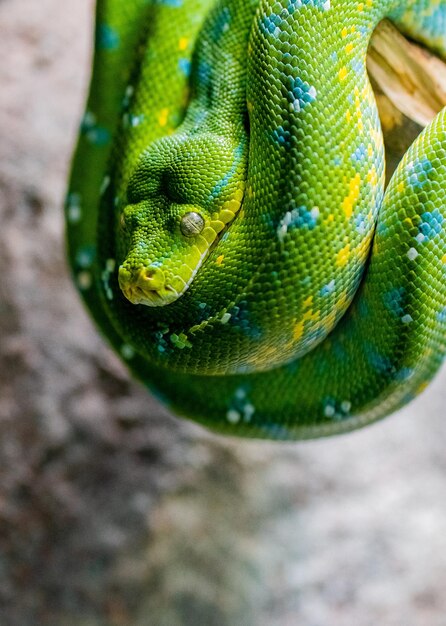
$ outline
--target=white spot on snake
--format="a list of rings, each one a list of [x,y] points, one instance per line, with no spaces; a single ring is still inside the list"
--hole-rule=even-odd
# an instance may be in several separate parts
[[[235,395],[235,397],[240,400],[245,398],[246,396],[246,391],[244,387],[240,387],[236,390]]]
[[[350,401],[349,401],[346,400],[341,403],[341,410],[346,414],[348,414],[350,411],[352,406]]]
[[[86,111],[83,117],[81,124],[84,127],[91,127],[95,125],[97,120],[96,116],[93,112],[89,111]]]
[[[80,222],[82,217],[81,200],[80,194],[76,193],[71,193],[67,196],[66,205],[67,219],[69,223],[74,224]]]
[[[277,229],[277,235],[280,242],[283,242],[285,237],[286,236],[288,227],[286,223],[281,222],[281,223]]]
[[[105,293],[108,300],[113,300],[113,292],[109,284],[110,278],[116,267],[116,263],[114,259],[109,258],[106,262],[104,270],[101,275],[101,279],[103,283]]]
[[[78,287],[82,290],[86,290],[90,288],[92,284],[92,277],[89,271],[81,271],[77,276],[77,281]]]
[[[240,421],[241,417],[241,414],[237,411],[233,409],[227,411],[226,415],[227,421],[231,423],[232,424],[236,424]]]
[[[413,247],[409,249],[409,250],[407,253],[407,257],[412,261],[416,259],[417,258],[419,254],[417,250]]]
[[[140,125],[144,119],[144,115],[142,114],[140,115],[130,116],[130,123],[132,127],[135,127]]]
[[[298,113],[302,110],[301,109],[300,104],[298,99],[295,99],[291,105],[291,110],[293,110]]]
[[[244,420],[248,422],[250,421],[255,412],[255,408],[252,404],[248,403],[244,406],[243,412],[244,410]]]
[[[223,324],[227,324],[231,318],[231,314],[230,313],[226,313],[221,317],[220,322]]]
[[[130,101],[134,93],[134,88],[132,85],[128,85],[125,92],[123,103],[123,107],[126,108],[130,105]]]
[[[100,189],[100,195],[102,196],[110,185],[111,180],[110,176],[106,175],[103,180]]]
[[[286,212],[279,224],[276,231],[279,240],[282,244],[290,227],[295,228],[302,228],[310,230],[316,227],[318,219],[320,215],[320,209],[316,206],[309,210],[304,206],[300,206],[298,207]]]
[[[88,247],[79,249],[76,255],[76,262],[79,267],[84,268],[88,268],[92,265],[94,254],[93,248]]]
[[[401,318],[401,321],[405,324],[411,324],[409,323],[413,322],[413,318],[408,313]]]
[[[325,406],[324,411],[324,415],[327,417],[333,417],[335,414],[335,407],[329,404]]]
[[[123,344],[121,347],[120,352],[123,358],[127,360],[128,360],[132,359],[135,355],[135,351],[131,345],[127,344]]]
[[[133,128],[138,126],[143,122],[145,117],[144,114],[136,115],[130,114],[132,113],[125,112],[122,117],[122,126],[125,128]]]

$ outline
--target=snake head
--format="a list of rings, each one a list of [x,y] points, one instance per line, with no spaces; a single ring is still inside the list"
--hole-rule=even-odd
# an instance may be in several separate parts
[[[245,144],[209,132],[189,133],[176,134],[156,141],[141,158],[127,189],[128,203],[121,215],[121,228],[118,233],[118,242],[125,258],[119,269],[119,286],[129,302],[155,307],[167,305],[178,299],[189,287],[199,269],[229,224],[233,221],[241,206],[243,198],[247,148]]]

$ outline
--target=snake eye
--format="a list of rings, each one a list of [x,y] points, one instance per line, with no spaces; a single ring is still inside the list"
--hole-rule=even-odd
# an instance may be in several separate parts
[[[180,226],[181,231],[183,235],[187,237],[191,237],[199,234],[203,231],[205,224],[204,218],[200,214],[196,212],[189,212],[182,216]]]

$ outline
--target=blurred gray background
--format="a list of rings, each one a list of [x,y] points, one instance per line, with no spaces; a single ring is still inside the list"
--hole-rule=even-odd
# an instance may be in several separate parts
[[[5,626],[274,626],[446,626],[446,370],[414,404],[383,422],[344,437],[299,444],[275,444],[229,440],[213,436],[196,426],[173,418],[143,389],[134,383],[101,340],[84,311],[70,281],[64,257],[62,207],[65,183],[88,80],[93,10],[93,0],[0,0],[0,431],[0,625]]]

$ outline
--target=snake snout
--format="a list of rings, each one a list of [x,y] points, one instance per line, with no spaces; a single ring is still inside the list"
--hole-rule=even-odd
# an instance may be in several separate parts
[[[165,276],[162,270],[153,266],[142,267],[130,270],[124,266],[120,266],[118,277],[120,288],[127,299],[134,304],[144,304],[150,306],[161,306],[168,303],[169,299],[166,295],[170,293],[165,284]]]

